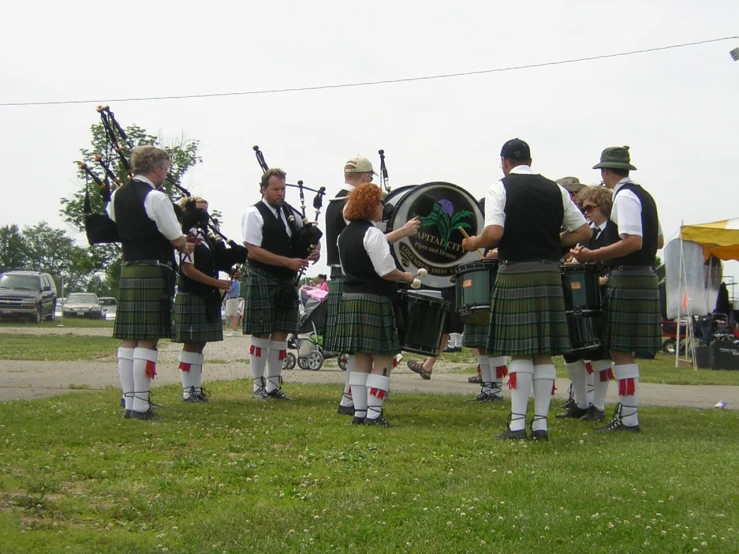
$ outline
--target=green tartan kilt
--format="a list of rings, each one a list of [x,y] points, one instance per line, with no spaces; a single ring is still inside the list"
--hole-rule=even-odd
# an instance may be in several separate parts
[[[121,276],[119,284],[120,293],[113,333],[113,337],[124,340],[155,340],[172,337],[172,302],[167,278],[164,272],[170,270],[163,267],[152,265],[128,266],[124,265],[121,270]]]
[[[337,352],[335,346],[336,330],[339,307],[344,288],[345,277],[336,277],[331,279],[329,287],[329,294],[326,300],[327,304],[327,312],[326,323],[323,335],[323,341],[324,349],[331,352]]]
[[[606,288],[605,326],[603,339],[605,352],[622,352],[631,353],[636,352],[655,353],[661,350],[661,319],[657,275],[652,271],[616,270],[611,271]]]
[[[487,343],[488,325],[481,325],[465,324],[463,334],[462,341],[463,347],[474,348],[481,348],[484,352]]]
[[[489,354],[495,356],[529,356],[537,354],[561,355],[570,351],[570,344],[566,318],[562,283],[559,264],[546,262],[523,262],[501,265],[491,295],[491,313],[488,331],[487,349]]]
[[[209,306],[207,300],[199,296],[185,292],[178,292],[175,298],[174,316],[175,332],[173,342],[182,343],[204,343],[223,340],[223,329],[220,317],[220,304],[215,304],[216,312],[211,308],[209,315]]]
[[[384,356],[394,356],[401,351],[394,306],[390,299],[379,295],[358,293],[343,293],[337,317],[335,341],[335,351],[353,354],[360,353]]]
[[[298,291],[292,280],[280,280],[257,268],[250,268],[250,272],[248,277],[243,329],[244,334],[254,335],[267,334],[275,332],[296,333],[298,328],[299,306]]]

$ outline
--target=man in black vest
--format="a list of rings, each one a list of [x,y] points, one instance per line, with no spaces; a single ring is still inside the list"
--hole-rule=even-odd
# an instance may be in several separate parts
[[[320,244],[306,259],[296,255],[291,240],[292,234],[302,226],[302,215],[285,204],[286,174],[281,169],[271,168],[263,174],[260,183],[262,200],[248,209],[242,221],[244,244],[248,250],[249,277],[247,282],[246,303],[247,308],[244,317],[244,334],[251,334],[250,363],[254,380],[253,398],[261,400],[269,398],[290,400],[280,387],[282,362],[286,356],[287,334],[296,332],[298,327],[299,301],[296,280],[297,273],[305,269],[311,261],[316,262],[320,256]],[[267,368],[266,382],[264,378],[265,364]],[[289,222],[292,215],[294,220]]]
[[[610,353],[614,363],[613,372],[619,387],[619,401],[613,421],[597,430],[640,432],[637,411],[637,394],[639,371],[633,352],[655,353],[661,349],[661,330],[658,279],[654,269],[656,251],[664,245],[655,201],[648,192],[629,178],[629,171],[637,169],[631,164],[628,146],[607,148],[602,152],[600,162],[593,167],[600,170],[602,179],[606,186],[613,191],[613,205],[609,223],[619,240],[609,246],[594,250],[579,247],[572,252],[582,262],[605,261],[611,270],[607,287],[607,306],[603,348]]]
[[[464,239],[463,246],[468,251],[497,246],[500,265],[491,295],[491,314],[487,345],[489,355],[513,357],[509,367],[512,408],[507,431],[497,436],[502,439],[527,438],[526,415],[530,390],[533,386],[535,411],[531,429],[531,439],[548,440],[547,417],[556,374],[551,356],[568,352],[570,348],[559,262],[563,246],[573,246],[588,239],[591,234],[584,217],[571,200],[567,191],[554,182],[532,171],[529,145],[519,139],[513,139],[505,143],[501,151],[501,164],[505,177],[489,188],[485,203],[485,227],[481,235]]]
[[[165,151],[150,145],[134,148],[131,161],[134,178],[130,183],[116,190],[107,209],[112,220],[116,222],[122,247],[123,259],[120,282],[120,295],[113,336],[123,340],[118,352],[118,369],[125,405],[125,418],[150,419],[156,417],[149,400],[151,382],[156,374],[157,342],[159,338],[170,338],[172,326],[171,311],[174,288],[174,258],[173,247],[185,254],[191,253],[194,245],[186,241],[170,200],[159,189],[164,182],[170,168],[170,159]]]
[[[365,183],[371,183],[376,174],[369,159],[361,156],[354,156],[347,161],[344,166],[344,176],[345,184],[336,196],[330,202],[325,214],[326,222],[327,260],[331,273],[331,279],[327,301],[327,319],[324,334],[324,348],[328,351],[335,351],[334,342],[338,310],[344,288],[345,277],[342,273],[338,248],[338,237],[347,226],[343,213],[349,193],[358,186]],[[349,415],[354,415],[354,406],[349,381],[354,365],[354,356],[348,355],[345,377],[345,386],[338,410],[338,414]],[[419,218],[414,218],[400,228],[385,235],[391,244],[403,237],[412,235],[416,233],[420,223]]]

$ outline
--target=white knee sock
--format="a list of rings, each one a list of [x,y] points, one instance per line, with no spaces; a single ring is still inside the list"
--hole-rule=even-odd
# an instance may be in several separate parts
[[[609,384],[609,381],[613,379],[613,373],[611,367],[613,363],[609,360],[601,360],[592,362],[595,376],[594,383],[594,391],[592,404],[597,409],[601,411],[605,411],[605,400]]]
[[[280,388],[280,379],[283,361],[286,355],[286,351],[287,345],[286,341],[275,341],[270,341],[269,350],[267,361],[267,377],[266,390],[268,393],[272,391]]]
[[[595,371],[594,371],[592,362],[588,360],[585,362],[586,372],[586,391],[587,405],[592,404],[594,392]]]
[[[198,354],[198,358],[196,363],[192,364],[191,369],[191,373],[193,381],[193,386],[199,391],[202,387],[202,372],[204,361],[204,354]]]
[[[625,364],[623,365],[614,365],[613,370],[614,376],[618,382],[619,390],[618,400],[621,405],[621,419],[624,426],[634,426],[638,425],[638,417],[637,413],[638,401],[637,395],[639,376],[638,364]]]
[[[135,348],[133,356],[134,400],[132,410],[139,412],[146,412],[149,408],[149,394],[152,381],[156,374],[156,363],[158,356],[158,351],[142,348]]]
[[[368,373],[353,371],[350,375],[350,384],[352,391],[352,395],[355,409],[354,416],[358,418],[366,418],[368,406],[367,385]]]
[[[484,354],[480,354],[478,357],[478,363],[480,367],[481,380],[482,384],[482,392],[488,394],[492,394],[493,390],[492,386],[493,382],[493,371],[490,365],[490,361],[488,356]]]
[[[366,417],[369,419],[376,419],[380,417],[382,413],[382,409],[385,397],[390,387],[390,378],[381,375],[369,374],[366,381],[367,399],[367,413]]]
[[[134,389],[133,366],[133,358],[134,348],[128,348],[120,347],[117,352],[118,356],[118,370],[122,393],[125,404],[125,409],[130,411],[133,407],[133,393]]]
[[[585,410],[588,407],[587,398],[586,371],[585,362],[581,360],[578,360],[570,363],[565,362],[565,366],[571,381],[572,385],[573,394],[578,407]]]
[[[350,407],[354,405],[352,394],[352,390],[350,382],[350,376],[354,368],[354,364],[355,358],[353,355],[347,355],[347,368],[345,374],[345,385],[343,395],[341,400],[340,405],[346,407]]]
[[[199,359],[199,354],[191,352],[181,351],[178,357],[179,363],[178,367],[180,374],[183,390],[183,398],[186,399],[190,397],[192,388],[195,386],[193,375],[193,368],[197,363]]]
[[[549,429],[547,420],[555,379],[556,381],[556,370],[553,364],[534,365],[533,385],[534,397],[534,417],[532,427],[533,431]]]
[[[250,363],[252,374],[254,381],[252,390],[256,391],[262,388],[264,375],[270,343],[270,338],[263,339],[252,335],[250,350]]]
[[[511,416],[510,431],[517,431],[525,429],[526,425],[526,415],[529,397],[533,380],[534,366],[532,360],[513,360],[509,366],[509,386],[511,389]]]

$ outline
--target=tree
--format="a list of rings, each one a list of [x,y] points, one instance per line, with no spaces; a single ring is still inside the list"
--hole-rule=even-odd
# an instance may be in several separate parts
[[[12,224],[0,228],[0,272],[11,270],[16,270],[24,268],[26,266],[28,258],[21,233],[17,225]]]
[[[131,145],[155,145],[167,151],[172,162],[171,175],[178,180],[192,167],[203,160],[198,155],[199,142],[182,136],[168,145],[162,145],[158,137],[148,134],[146,130],[136,125],[132,125],[124,129],[129,141],[120,143],[123,156],[130,161]],[[107,138],[105,128],[101,122],[91,126],[92,139],[90,148],[81,148],[81,159],[76,163],[85,162],[103,180],[104,173],[95,159],[98,154],[122,184],[128,181],[126,171]],[[84,232],[84,204],[86,187],[89,186],[90,201],[93,213],[102,213],[106,207],[94,181],[87,184],[88,178],[82,169],[77,173],[84,184],[71,198],[62,198],[60,214],[64,221],[79,231]],[[112,291],[117,291],[121,265],[120,261],[121,255],[120,244],[101,244],[89,246],[89,254],[93,270],[103,270],[107,273],[104,281]],[[182,195],[173,185],[166,182],[162,190],[174,199]],[[111,182],[112,190],[115,185]]]

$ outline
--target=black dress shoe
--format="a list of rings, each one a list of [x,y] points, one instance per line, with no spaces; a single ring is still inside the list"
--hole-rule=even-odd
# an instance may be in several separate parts
[[[548,441],[549,437],[548,430],[532,430],[530,439],[535,440],[541,440]]]
[[[622,419],[619,417],[614,419],[606,425],[601,427],[595,428],[595,432],[615,432],[622,431],[634,433],[639,433],[640,429],[639,425],[631,426],[627,426],[623,424]]]
[[[349,415],[353,416],[355,411],[355,410],[354,406],[345,406],[339,405],[337,412],[341,415]]]
[[[461,347],[448,347],[442,352],[447,353],[454,353],[461,352]]]
[[[385,418],[381,416],[374,419],[364,418],[364,426],[369,426],[376,425],[386,427],[396,427],[389,423]]]
[[[467,400],[467,402],[492,402],[503,401],[503,396],[498,396],[492,393],[486,392],[481,392],[478,396],[473,399]]]
[[[366,418],[364,417],[353,416],[352,423],[354,425],[363,425]]]
[[[157,419],[161,418],[151,407],[144,412],[141,412],[133,410],[130,411],[130,419],[148,420]]]
[[[275,398],[273,399],[292,401],[293,399],[285,394],[280,388],[278,388],[266,393],[267,398]]]
[[[525,429],[520,430],[516,431],[512,431],[509,427],[505,432],[495,436],[495,438],[504,440],[509,439],[527,439],[527,433]]]
[[[588,413],[588,408],[580,408],[575,404],[567,408],[564,412],[556,414],[555,418],[561,419],[568,418],[579,419]]]
[[[131,410],[125,410],[124,413],[124,419],[130,419],[131,417]]]
[[[587,410],[587,412],[579,419],[582,421],[601,421],[605,419],[605,412],[596,408],[593,404]]]

